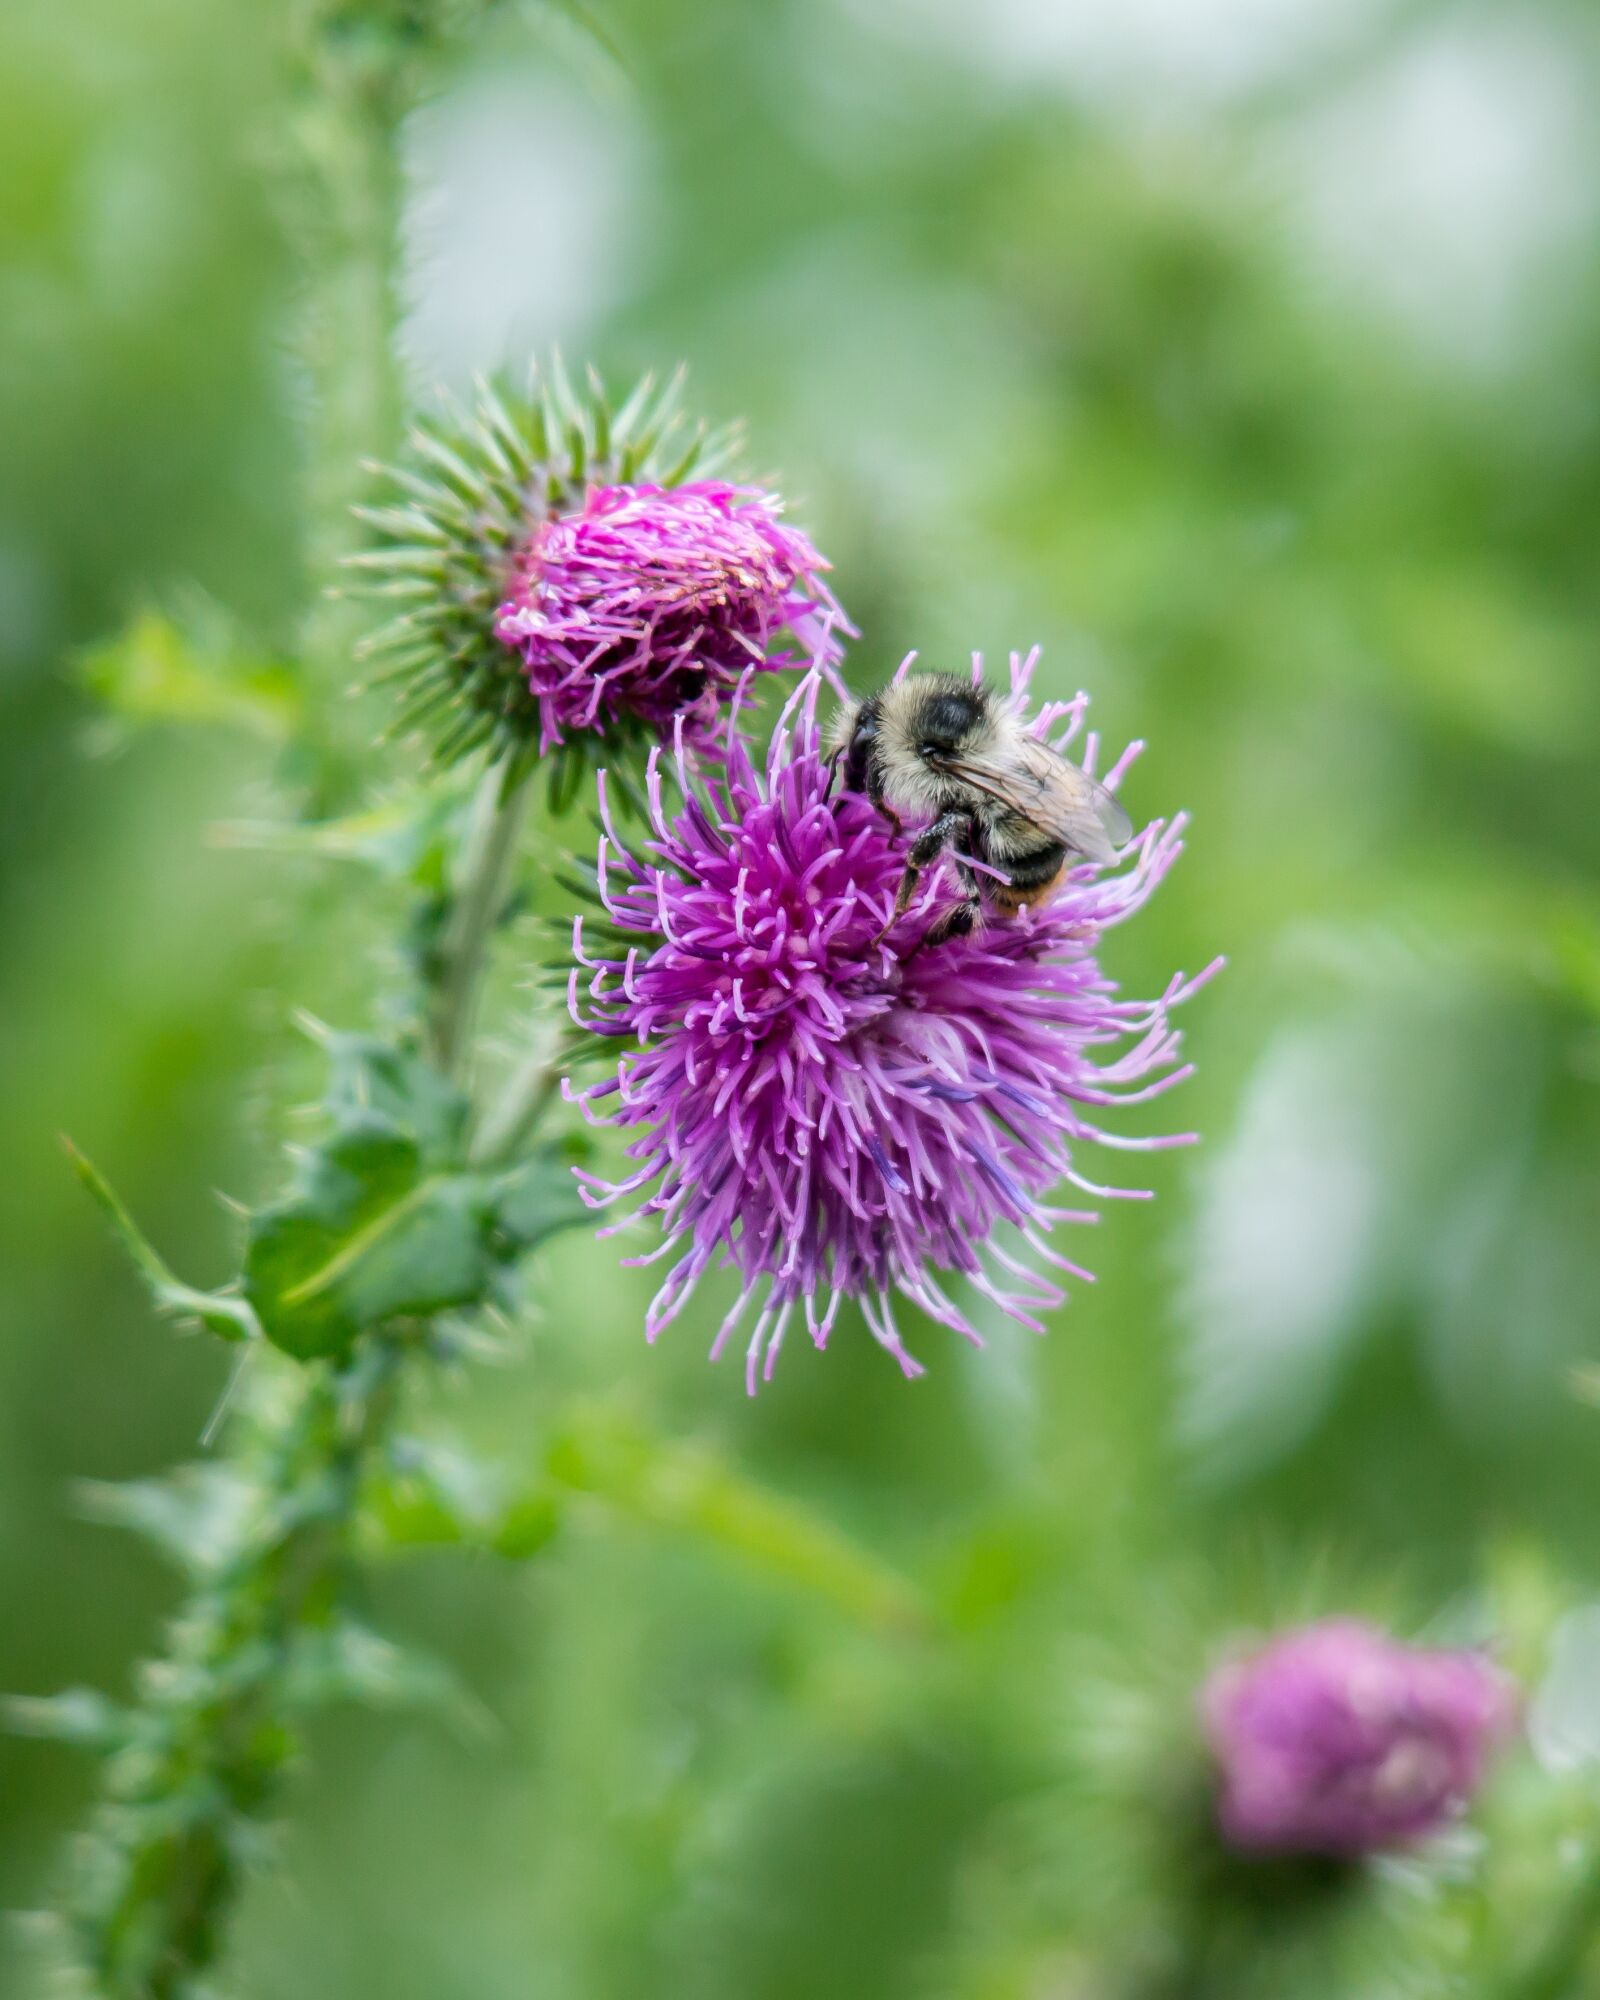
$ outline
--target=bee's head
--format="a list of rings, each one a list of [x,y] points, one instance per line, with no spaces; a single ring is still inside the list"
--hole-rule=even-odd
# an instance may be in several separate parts
[[[979,751],[993,730],[994,720],[984,688],[954,675],[924,674],[899,677],[840,717],[834,734],[835,754],[842,758],[845,789],[867,791],[874,799],[885,798],[898,810],[910,813],[936,811],[950,780],[942,769],[947,760]]]
[[[972,747],[975,738],[984,728],[988,720],[987,694],[982,686],[950,676],[929,676],[925,684],[918,687],[908,717],[909,733],[916,750],[925,761],[934,763]]]

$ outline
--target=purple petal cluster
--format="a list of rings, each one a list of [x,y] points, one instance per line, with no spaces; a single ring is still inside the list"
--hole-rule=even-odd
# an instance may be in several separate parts
[[[1509,1682],[1486,1658],[1473,1652],[1420,1651],[1358,1620],[1333,1620],[1289,1632],[1250,1658],[1222,1667],[1207,1684],[1202,1702],[1205,1725],[1220,1772],[1219,1823],[1225,1839],[1240,1849],[1349,1855],[1411,1844],[1438,1830],[1459,1814],[1478,1787],[1489,1751],[1511,1730],[1515,1709]]]
[[[675,486],[615,485],[592,488],[581,511],[543,520],[517,559],[512,587],[495,620],[496,637],[521,653],[540,712],[541,749],[548,752],[579,732],[601,732],[621,718],[638,719],[668,741],[681,714],[690,746],[713,750],[719,712],[749,669],[792,668],[809,659],[827,664],[839,657],[835,630],[850,630],[821,576],[828,566],[803,533],[783,525],[775,496],[722,482],[702,481]]]
[[[630,854],[607,818],[599,871],[608,942],[590,944],[578,922],[569,1005],[580,1026],[628,1045],[609,1076],[574,1095],[592,1119],[627,1131],[635,1170],[619,1184],[587,1182],[595,1206],[638,1195],[665,1238],[652,1256],[674,1259],[646,1319],[652,1340],[678,1313],[705,1272],[731,1266],[740,1295],[711,1343],[715,1359],[748,1314],[747,1386],[768,1378],[797,1309],[815,1345],[825,1346],[842,1298],[858,1299],[871,1331],[909,1377],[923,1372],[904,1346],[892,1303],[895,1293],[981,1346],[956,1292],[978,1293],[1030,1328],[1065,1295],[1042,1267],[1090,1278],[1046,1239],[1060,1223],[1096,1221],[1094,1212],[1051,1205],[1061,1182],[1092,1196],[1138,1194],[1091,1183],[1079,1166],[1089,1144],[1143,1150],[1192,1138],[1115,1138],[1096,1123],[1105,1108],[1150,1098],[1185,1077],[1169,1012],[1201,983],[1175,977],[1157,1001],[1122,1000],[1095,958],[1102,932],[1139,910],[1181,851],[1181,821],[1149,825],[1117,874],[1079,866],[1045,905],[919,950],[932,918],[958,891],[943,867],[930,870],[906,915],[890,926],[905,844],[862,797],[838,790],[820,739],[817,673],[796,691],[760,768],[732,729],[725,763],[697,790],[680,756],[680,791],[669,798],[658,759],[649,770],[650,838]],[[1044,709],[1033,727],[1077,729],[1086,701]],[[1034,655],[1012,662],[1013,699],[1023,702]]]

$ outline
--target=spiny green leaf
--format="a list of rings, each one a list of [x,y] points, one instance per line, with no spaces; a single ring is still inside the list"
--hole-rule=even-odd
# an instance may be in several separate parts
[[[124,1205],[91,1161],[64,1137],[62,1142],[77,1174],[110,1219],[114,1231],[143,1280],[158,1311],[172,1317],[197,1320],[222,1337],[234,1341],[257,1337],[261,1330],[255,1314],[246,1299],[197,1290],[178,1279],[140,1231]]]
[[[0,1710],[6,1725],[14,1734],[69,1742],[91,1748],[112,1749],[126,1740],[130,1719],[127,1712],[94,1689],[74,1688],[46,1697],[7,1696]]]
[[[524,1254],[563,1229],[586,1223],[591,1216],[579,1197],[569,1154],[565,1146],[545,1149],[525,1160],[502,1179],[496,1194],[495,1221],[517,1254]]]
[[[229,1465],[219,1463],[184,1467],[163,1478],[115,1483],[82,1481],[76,1490],[80,1510],[94,1521],[139,1533],[193,1574],[205,1574],[217,1568],[234,1550],[242,1526],[258,1495],[254,1484]]]
[[[399,1047],[371,1034],[328,1030],[322,1037],[331,1071],[326,1103],[335,1114],[373,1112],[416,1139],[423,1160],[432,1167],[462,1164],[469,1104],[462,1093],[435,1069],[419,1051]]]
[[[289,1194],[252,1221],[245,1268],[245,1292],[273,1343],[304,1359],[341,1354],[365,1329],[401,1318],[423,1317],[483,1302],[509,1267],[550,1234],[583,1219],[565,1148],[541,1148],[506,1167],[473,1169],[467,1159],[467,1099],[419,1053],[372,1035],[336,1031],[306,1017],[302,1023],[329,1057],[328,1136],[304,1154]]]
[[[245,1267],[246,1290],[270,1340],[302,1359],[343,1353],[363,1330],[402,1317],[419,1317],[482,1300],[494,1269],[488,1242],[493,1217],[491,1187],[480,1175],[430,1171],[416,1139],[376,1112],[347,1111],[330,1139],[311,1153],[289,1198],[255,1217]]]
[[[470,1732],[481,1736],[493,1727],[492,1718],[448,1666],[409,1647],[403,1647],[347,1615],[295,1635],[284,1680],[285,1699],[290,1708],[317,1708],[332,1701],[351,1700],[367,1707],[429,1710],[442,1713]]]
[[[150,607],[135,614],[118,634],[82,652],[76,664],[85,683],[106,707],[128,721],[222,724],[277,742],[293,733],[301,707],[292,671],[286,663],[262,659],[241,646],[222,610],[196,598],[180,618]]]

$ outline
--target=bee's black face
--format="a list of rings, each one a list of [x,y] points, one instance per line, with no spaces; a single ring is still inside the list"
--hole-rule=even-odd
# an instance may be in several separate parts
[[[917,737],[919,751],[924,758],[936,758],[954,753],[966,739],[982,715],[982,699],[975,690],[956,689],[939,691],[928,696],[917,711]]]

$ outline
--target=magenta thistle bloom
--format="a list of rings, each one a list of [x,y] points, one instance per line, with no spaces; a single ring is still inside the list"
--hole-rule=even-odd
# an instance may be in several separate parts
[[[398,727],[429,742],[438,761],[467,757],[488,745],[498,754],[549,756],[553,796],[565,803],[600,754],[618,755],[617,740],[669,741],[681,713],[690,746],[714,755],[716,713],[746,669],[834,661],[850,628],[822,579],[827,566],[805,536],[782,524],[774,496],[724,481],[732,438],[684,424],[676,379],[659,392],[648,377],[617,406],[594,375],[575,388],[557,362],[520,384],[483,383],[470,410],[447,404],[414,426],[403,462],[386,471],[379,504],[360,510],[371,544],[349,560],[388,615],[359,647],[399,695]]]
[[[838,659],[842,614],[821,578],[827,565],[802,533],[783,525],[776,497],[716,480],[672,487],[617,485],[591,489],[581,510],[540,521],[516,563],[513,585],[495,620],[496,636],[521,653],[540,712],[541,750],[559,747],[576,731],[602,731],[621,718],[634,718],[668,737],[681,713],[687,742],[703,751],[713,743],[719,707],[730,700],[746,670],[797,667],[805,656],[829,664]]]
[[[834,787],[816,722],[821,677],[810,675],[786,710],[761,770],[737,735],[705,794],[668,802],[655,765],[648,786],[653,826],[641,858],[626,851],[607,819],[598,877],[612,941],[589,956],[579,921],[569,1005],[583,1029],[631,1043],[608,1078],[573,1094],[592,1118],[627,1130],[636,1170],[618,1185],[588,1181],[595,1206],[649,1189],[638,1215],[656,1217],[665,1239],[651,1257],[676,1257],[646,1319],[650,1339],[679,1314],[701,1275],[718,1266],[736,1270],[741,1294],[711,1344],[715,1359],[759,1296],[747,1349],[747,1386],[770,1374],[795,1309],[821,1348],[843,1297],[857,1298],[876,1338],[909,1377],[923,1372],[903,1346],[890,1299],[897,1292],[980,1346],[980,1337],[942,1280],[949,1273],[1030,1328],[1065,1295],[1039,1265],[1089,1278],[1044,1239],[1060,1223],[1098,1219],[1046,1199],[1062,1181],[1096,1196],[1136,1192],[1098,1187],[1080,1172],[1078,1148],[1092,1143],[1140,1150],[1189,1140],[1113,1138],[1094,1123],[1101,1108],[1146,1099],[1184,1078],[1168,1013],[1201,983],[1175,978],[1156,1002],[1121,1000],[1095,959],[1101,933],[1142,906],[1180,851],[1181,821],[1147,827],[1120,874],[1082,865],[1043,906],[919,951],[932,917],[959,891],[940,863],[887,935],[905,850],[865,799]],[[1080,727],[1086,699],[1042,711],[1034,728]],[[1012,661],[1013,699],[1023,701],[1034,657]]]
[[[1218,1822],[1228,1843],[1243,1849],[1350,1855],[1410,1844],[1442,1828],[1460,1812],[1476,1790],[1489,1752],[1513,1725],[1514,1703],[1509,1682],[1484,1656],[1470,1652],[1433,1652],[1410,1647],[1357,1620],[1332,1620],[1285,1634],[1248,1659],[1224,1666],[1211,1677],[1202,1696],[1203,1718],[1220,1773]]]

